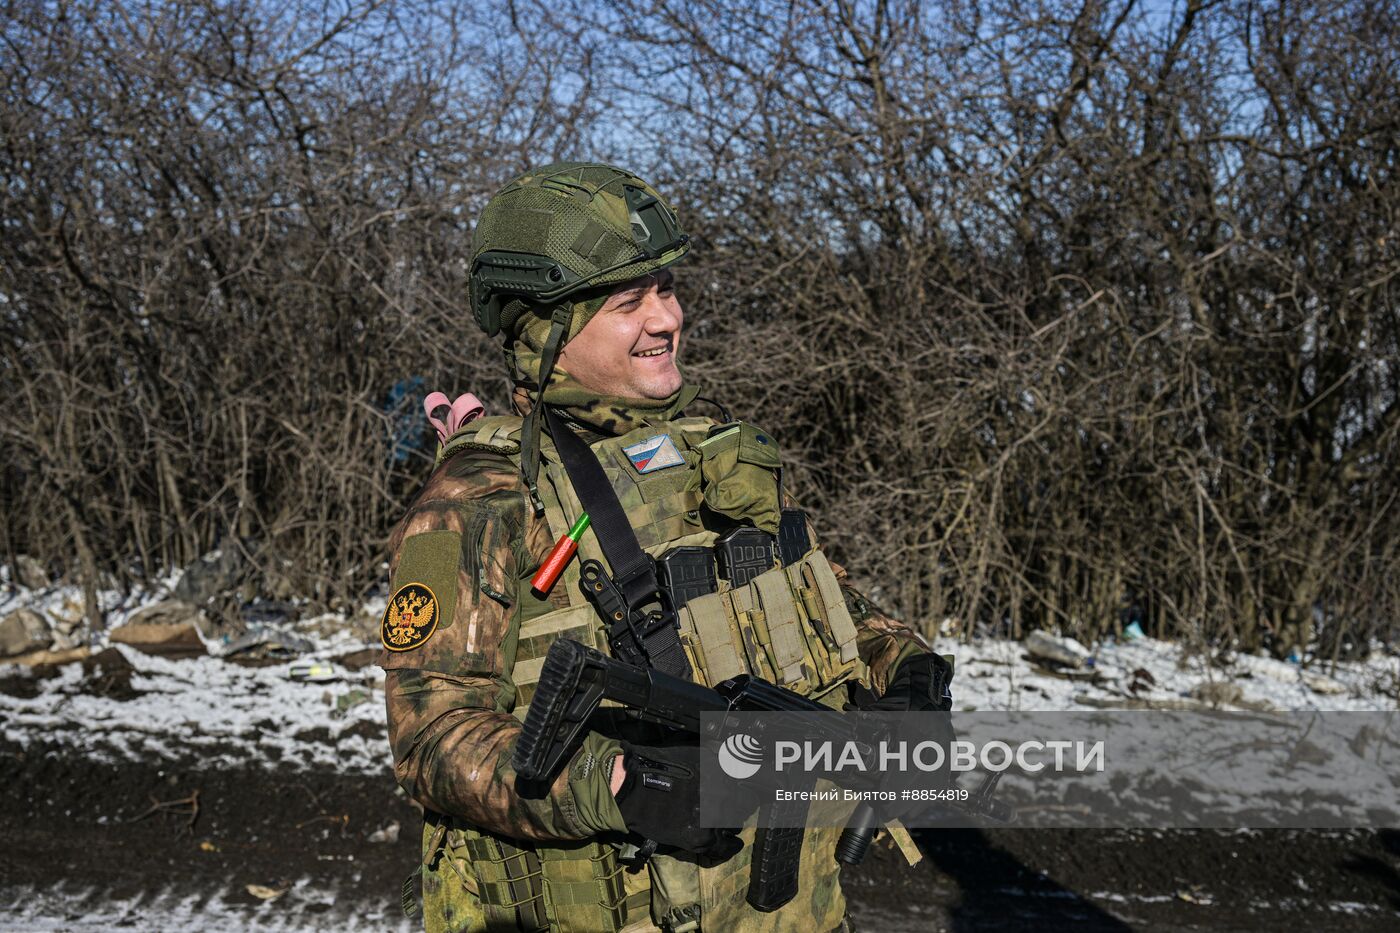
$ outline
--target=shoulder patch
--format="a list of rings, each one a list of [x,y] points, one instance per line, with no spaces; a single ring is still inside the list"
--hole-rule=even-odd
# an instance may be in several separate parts
[[[400,587],[389,601],[381,625],[381,639],[384,647],[391,651],[406,651],[422,645],[436,630],[439,619],[439,604],[436,596],[430,588],[420,583],[409,583]]]
[[[660,434],[623,448],[624,452],[635,469],[642,475],[671,467],[683,465],[685,461],[669,434]]]

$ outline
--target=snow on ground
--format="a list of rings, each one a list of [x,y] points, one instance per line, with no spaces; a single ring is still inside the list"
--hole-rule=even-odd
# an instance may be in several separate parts
[[[216,656],[227,648],[222,640],[209,645],[211,656],[182,660],[151,656],[101,637],[92,653],[111,647],[132,667],[129,686],[103,694],[96,675],[75,662],[63,665],[50,677],[36,677],[30,667],[0,664],[0,735],[22,747],[58,742],[94,759],[201,760],[211,766],[264,762],[268,768],[300,768],[383,775],[388,767],[382,672],[375,666],[352,670],[334,660],[366,647],[348,618],[323,616],[277,627],[310,645],[296,660],[253,668]],[[1141,638],[1088,647],[1093,663],[1078,671],[1052,671],[1031,661],[1024,643],[982,638],[968,643],[940,639],[937,649],[956,657],[955,709],[966,711],[1069,711],[1149,704],[1195,703],[1203,684],[1233,685],[1240,691],[1227,706],[1251,709],[1308,710],[1394,710],[1400,663],[1393,649],[1376,651],[1366,662],[1340,664],[1327,674],[1263,656],[1238,656],[1222,669],[1172,643]],[[250,908],[236,886],[216,891],[169,890],[113,899],[105,891],[60,879],[46,889],[8,889],[0,897],[1,930],[107,930],[125,926],[152,929],[410,930],[419,927],[389,908],[363,913],[354,893],[316,891],[302,878],[278,901]],[[81,594],[73,587],[0,593],[0,618],[19,608],[34,608],[53,618],[75,619],[82,610]],[[126,596],[108,591],[99,596],[113,630],[143,608],[167,598],[178,577],[173,575],[151,590]],[[910,900],[906,914],[888,915],[870,903],[857,906],[857,919],[895,931],[926,928],[940,907]],[[1177,896],[1103,891],[1084,896],[1092,902],[1128,908],[1172,901]],[[1337,898],[1324,903],[1336,917],[1372,917],[1386,908]],[[293,678],[294,667],[315,660],[325,665],[316,682]],[[382,598],[358,613],[377,617],[385,608]],[[1261,900],[1255,908],[1277,907]],[[1015,787],[1013,775],[1002,786]]]
[[[130,685],[136,696],[126,700],[96,695],[83,690],[84,671],[79,664],[64,665],[56,677],[38,682],[39,694],[28,700],[0,693],[0,710],[5,738],[24,746],[35,740],[71,744],[98,758],[179,758],[191,755],[211,765],[264,760],[269,767],[324,768],[346,772],[379,773],[388,758],[382,685],[372,681],[373,668],[358,673],[330,664],[337,681],[308,683],[289,680],[290,663],[251,669],[211,657],[177,660],[149,656],[125,645],[114,646],[136,669]]]
[[[1366,662],[1339,663],[1332,674],[1263,656],[1237,655],[1226,669],[1210,666],[1202,656],[1191,656],[1175,643],[1143,637],[1131,641],[1107,642],[1093,649],[1093,665],[1077,673],[1086,679],[1065,679],[1028,660],[1022,643],[1006,640],[982,639],[966,643],[939,642],[937,649],[955,656],[954,696],[956,710],[999,710],[1050,711],[1101,708],[1103,701],[1128,700],[1167,702],[1188,699],[1206,683],[1233,683],[1242,691],[1240,708],[1347,711],[1394,710],[1398,702],[1381,691],[1400,683],[1400,658],[1378,646]],[[1129,690],[1139,669],[1148,673],[1153,683],[1134,693]]]
[[[260,667],[246,666],[216,656],[224,647],[222,642],[207,643],[211,656],[177,660],[149,655],[127,645],[110,643],[105,633],[91,646],[93,655],[107,647],[117,652],[133,667],[129,690],[110,697],[87,688],[88,673],[78,663],[63,664],[53,677],[32,680],[36,695],[29,699],[0,692],[0,736],[24,746],[36,741],[69,745],[96,758],[195,758],[213,765],[263,760],[269,767],[328,768],[349,773],[381,773],[388,764],[382,671],[374,665],[355,672],[331,660],[370,646],[351,635],[352,626],[340,616],[319,616],[276,628],[311,645],[311,650],[291,660]],[[58,587],[35,593],[22,590],[0,600],[0,618],[19,608],[35,608],[52,619],[81,606],[81,593],[72,587]],[[98,594],[113,631],[141,609],[167,598],[178,574],[151,591],[125,597],[111,591]],[[32,668],[0,664],[0,678],[35,678]],[[314,680],[293,679],[293,668],[320,661]],[[383,599],[361,611],[383,611]]]
[[[358,899],[348,904],[340,892],[315,891],[304,878],[296,883],[283,895],[252,909],[234,888],[208,892],[192,892],[187,889],[149,892],[128,898],[113,898],[101,888],[89,888],[61,879],[46,889],[21,888],[5,891],[0,929],[38,933],[42,931],[107,931],[126,928],[176,930],[336,931],[340,933],[368,933],[375,931],[413,931],[421,929],[421,923],[407,919],[393,909],[376,914],[365,913]]]
[[[147,655],[126,645],[112,645],[134,668],[128,695],[104,696],[85,688],[82,666],[65,664],[54,677],[33,680],[32,698],[0,693],[0,735],[25,747],[35,741],[66,743],[97,757],[196,757],[210,762],[265,761],[271,767],[329,768],[378,774],[388,763],[382,673],[376,666],[353,672],[329,660],[369,646],[354,637],[348,621],[328,615],[285,626],[287,634],[305,639],[312,649],[295,660],[265,667],[246,667],[215,656],[178,660]],[[1022,643],[1001,640],[939,641],[938,649],[955,655],[954,697],[957,710],[1071,710],[1185,700],[1206,683],[1227,681],[1241,688],[1240,707],[1289,710],[1395,710],[1397,702],[1381,690],[1400,681],[1400,658],[1379,649],[1366,662],[1342,663],[1328,676],[1266,657],[1238,655],[1227,669],[1210,668],[1200,656],[1187,656],[1176,644],[1145,638],[1092,647],[1092,666],[1069,680],[1031,662]],[[37,592],[22,589],[0,599],[0,617],[23,606],[54,616],[81,606],[81,594],[73,587],[53,587]],[[124,597],[114,591],[99,594],[113,629],[140,609],[165,598],[178,577],[172,576],[150,591]],[[293,662],[327,661],[327,680],[308,682],[292,679]],[[0,664],[0,678],[33,678],[32,669]],[[361,613],[382,613],[383,599]],[[1140,671],[1147,671],[1153,684],[1145,686]],[[92,650],[108,647],[105,634]],[[1128,688],[1135,680],[1141,688],[1134,694]]]

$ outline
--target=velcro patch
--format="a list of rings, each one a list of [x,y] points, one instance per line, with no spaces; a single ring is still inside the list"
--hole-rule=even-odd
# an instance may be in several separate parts
[[[391,651],[406,651],[422,645],[436,630],[439,619],[439,606],[437,598],[430,588],[420,583],[409,583],[399,588],[387,605],[381,625],[381,639],[384,647]]]
[[[644,474],[684,464],[684,460],[669,434],[660,434],[624,448],[624,452],[633,466],[639,473]]]

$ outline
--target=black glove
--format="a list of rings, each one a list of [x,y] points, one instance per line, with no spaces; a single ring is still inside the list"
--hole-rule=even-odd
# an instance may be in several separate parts
[[[946,659],[934,652],[907,657],[897,668],[884,693],[873,702],[860,706],[865,710],[899,712],[946,712],[952,709],[952,699],[949,687],[953,669]]]
[[[628,830],[662,846],[724,859],[738,852],[742,845],[734,830],[700,827],[699,822],[699,748],[694,746],[643,746],[623,742],[625,779],[615,798]]]
[[[956,735],[951,722],[952,699],[949,687],[952,675],[952,664],[935,652],[908,656],[896,669],[883,694],[878,696],[857,684],[850,691],[853,708],[874,712],[933,712],[941,715],[927,718],[929,731],[926,737],[939,743],[946,750],[943,767],[928,776],[929,786],[953,786],[953,780],[948,755]],[[903,818],[928,808],[927,802],[883,804],[879,809],[885,818]]]

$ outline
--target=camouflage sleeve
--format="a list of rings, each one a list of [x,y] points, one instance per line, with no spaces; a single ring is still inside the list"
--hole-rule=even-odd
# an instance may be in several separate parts
[[[890,679],[900,664],[909,656],[933,652],[932,647],[924,637],[903,622],[890,616],[876,606],[852,584],[845,569],[833,561],[829,561],[841,586],[847,607],[856,625],[858,653],[870,671],[872,689],[883,695]]]
[[[517,487],[516,473],[509,465],[489,456],[467,454],[452,458],[433,477],[391,539],[391,598],[383,620],[380,662],[385,669],[389,735],[398,783],[415,799],[433,811],[461,816],[486,830],[516,839],[547,840],[580,839],[625,827],[608,787],[607,771],[620,746],[593,734],[542,799],[523,798],[516,792],[511,757],[522,726],[511,714],[517,690],[511,678],[519,623],[513,606],[519,569],[532,567],[530,553],[539,533]],[[421,618],[431,603],[434,618]]]
[[[850,580],[845,568],[827,558],[839,582],[848,609],[856,626],[858,653],[869,669],[872,689],[879,693],[883,693],[899,664],[909,656],[932,652],[932,647],[925,638],[906,624],[888,615],[873,604]],[[784,507],[802,508],[790,494],[784,494]],[[814,547],[817,543],[815,532],[809,520],[809,540]]]

